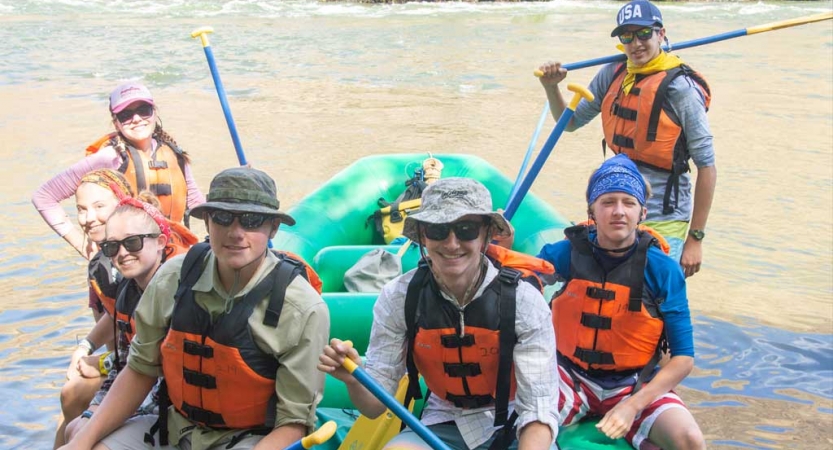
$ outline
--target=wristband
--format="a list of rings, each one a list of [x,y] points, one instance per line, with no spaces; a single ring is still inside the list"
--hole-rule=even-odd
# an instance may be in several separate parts
[[[99,371],[102,376],[108,376],[111,366],[111,364],[108,364],[106,360],[108,356],[109,356],[111,352],[104,352],[99,358]]]
[[[91,340],[87,338],[85,338],[78,342],[78,347],[86,350],[88,356],[92,354],[94,352],[95,348],[95,347]]]
[[[93,414],[93,411],[88,410],[84,410],[80,416],[82,418],[90,419]]]

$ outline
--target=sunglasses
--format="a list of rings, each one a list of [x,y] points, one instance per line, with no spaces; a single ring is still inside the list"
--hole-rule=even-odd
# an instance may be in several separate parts
[[[133,109],[126,109],[119,112],[115,114],[117,120],[121,123],[127,123],[131,122],[137,113],[143,120],[150,118],[153,114],[153,106],[146,103],[142,103],[142,104]]]
[[[104,256],[109,257],[113,257],[117,255],[119,251],[119,247],[123,246],[127,252],[138,252],[142,250],[144,246],[144,238],[155,238],[159,236],[159,232],[154,234],[143,234],[130,236],[119,241],[104,241],[99,244],[99,246]]]
[[[236,217],[243,229],[249,230],[253,230],[261,227],[265,221],[269,220],[273,216],[257,213],[236,213],[220,210],[214,210],[209,212],[207,212],[213,223],[224,227],[231,226]]]
[[[622,44],[629,44],[633,42],[634,38],[637,38],[641,41],[646,41],[650,39],[655,31],[659,31],[661,28],[651,27],[647,27],[634,31],[626,31],[621,33],[618,37]]]
[[[438,224],[425,224],[424,229],[426,238],[437,241],[441,241],[446,239],[452,230],[459,241],[471,241],[477,239],[480,233],[480,229],[485,223],[481,221],[467,220],[452,223]]]

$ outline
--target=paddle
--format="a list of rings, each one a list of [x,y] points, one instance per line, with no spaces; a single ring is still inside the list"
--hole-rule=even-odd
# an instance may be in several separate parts
[[[690,40],[675,44],[661,47],[666,51],[680,50],[744,36],[782,29],[795,26],[833,19],[833,12],[824,13],[776,22],[719,34],[707,37]],[[615,62],[627,61],[627,56],[622,53],[563,65],[562,67],[567,70],[573,70],[595,66]],[[532,73],[537,77],[543,76],[543,72],[536,70]]]
[[[376,397],[392,412],[406,424],[434,450],[450,450],[450,448],[444,443],[432,432],[415,417],[406,407],[401,404],[369,375],[350,358],[345,357],[342,366],[350,373],[367,389]],[[344,341],[345,345],[352,346],[352,341]]]
[[[229,130],[237,155],[240,166],[246,166],[247,163],[232,114],[227,100],[225,91],[218,71],[213,53],[207,35],[213,32],[213,28],[207,26],[196,29],[191,32],[191,37],[195,38],[199,37],[203,46],[206,57],[218,95]]]
[[[321,426],[318,430],[288,446],[285,450],[297,450],[308,449],[316,445],[320,445],[330,439],[335,433],[337,429],[337,424],[333,421],[328,421]]]
[[[510,198],[515,195],[525,172],[530,158],[537,142],[541,130],[549,113],[548,105],[545,105],[545,107],[542,111],[536,128],[533,134],[518,174],[510,192]]]
[[[582,98],[593,101],[594,97],[587,88],[570,82],[567,89],[575,93],[568,106],[562,113],[549,137],[514,195],[511,196],[503,214],[507,220],[511,220],[518,207],[528,191],[566,127],[573,115],[577,106]]]

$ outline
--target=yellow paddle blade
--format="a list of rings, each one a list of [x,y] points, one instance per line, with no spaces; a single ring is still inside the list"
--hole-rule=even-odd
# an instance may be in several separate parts
[[[363,415],[360,415],[340,445],[338,450],[349,450],[353,449],[370,450],[379,450],[389,441],[400,432],[401,424],[401,420],[388,409],[384,413],[375,419],[371,419]],[[395,397],[398,402],[403,403],[405,398],[408,385],[408,375],[406,374],[400,381]],[[413,411],[413,399],[408,406],[409,411]]]

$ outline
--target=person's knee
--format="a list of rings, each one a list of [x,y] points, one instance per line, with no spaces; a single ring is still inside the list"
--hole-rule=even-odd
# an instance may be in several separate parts
[[[682,428],[678,430],[678,433],[675,433],[674,439],[675,449],[682,450],[701,450],[706,448],[705,439],[699,427],[695,425],[696,426]]]
[[[83,421],[86,420],[79,417],[71,421],[65,428],[64,432],[64,436],[65,442],[70,442],[75,435],[80,431],[83,426]]]
[[[79,409],[83,410],[86,405],[79,405],[81,399],[78,394],[78,386],[79,388],[78,378],[74,378],[67,381],[61,389],[60,396],[61,407],[66,417],[68,412],[69,412]]]

